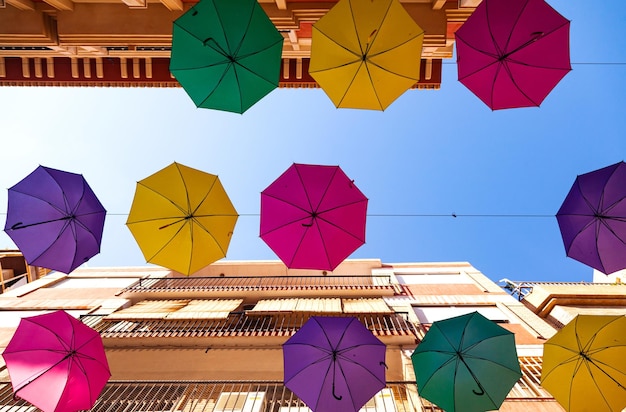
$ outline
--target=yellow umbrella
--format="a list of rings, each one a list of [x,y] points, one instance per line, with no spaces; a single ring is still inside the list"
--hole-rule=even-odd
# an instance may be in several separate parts
[[[612,411],[621,411],[626,405],[626,316],[579,315],[544,344],[541,384],[567,411],[587,411],[591,412]]]
[[[424,32],[407,12],[398,0],[340,0],[328,13],[313,25],[311,53],[309,72],[338,108],[345,108],[383,110],[419,80],[422,45]]]
[[[189,275],[225,256],[228,248],[238,215],[217,176],[200,171],[177,163],[173,164],[138,182],[128,219],[126,223],[138,244],[146,260],[184,274]]]

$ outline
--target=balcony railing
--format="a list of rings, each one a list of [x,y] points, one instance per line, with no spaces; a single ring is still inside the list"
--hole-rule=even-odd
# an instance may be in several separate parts
[[[243,292],[254,291],[301,290],[389,290],[395,293],[402,293],[401,285],[392,283],[390,276],[369,276],[353,275],[337,276],[329,275],[327,276],[250,276],[206,277],[179,277],[145,278],[138,281],[122,290],[120,294],[128,293],[157,292],[192,292],[223,291],[239,291]]]
[[[225,319],[166,320],[105,320],[104,316],[94,315],[85,315],[80,318],[86,324],[100,332],[103,338],[190,337],[279,336],[292,336],[308,319],[311,314],[301,313],[292,313],[268,315],[251,315],[245,312],[233,312]],[[423,333],[401,313],[393,314],[354,314],[373,334],[379,337],[388,336],[406,336],[417,337]]]
[[[304,403],[279,381],[123,381],[110,381],[90,411],[95,412],[237,412],[243,411],[260,412],[304,412],[309,410]],[[388,382],[387,387],[365,405],[360,411],[364,412],[414,412],[422,410],[416,387],[414,382]],[[34,412],[39,410],[23,400],[13,398],[12,389],[10,383],[0,383],[0,412]]]
[[[98,412],[233,412],[239,411],[264,412],[311,412],[303,402],[279,381],[109,381],[91,411]],[[441,412],[442,410],[428,401],[419,397],[415,381],[387,381],[387,388],[375,395],[359,412]],[[523,376],[507,396],[507,400],[512,402],[529,401],[547,401],[553,404],[554,400],[538,383],[541,370],[541,358],[522,357],[520,360]],[[11,384],[7,381],[0,383],[0,412],[35,412],[39,410],[25,401],[13,397]],[[561,408],[546,406],[546,410],[561,410]]]

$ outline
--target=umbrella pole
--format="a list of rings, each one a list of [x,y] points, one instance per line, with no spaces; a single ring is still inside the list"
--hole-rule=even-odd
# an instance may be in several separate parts
[[[335,399],[340,400],[344,397],[338,396],[335,391],[335,382],[336,368],[337,354],[337,350],[333,350],[332,354],[333,358],[333,375],[332,390],[332,394]]]
[[[474,389],[471,389],[473,393],[479,396],[483,396],[485,393],[484,389],[465,360],[462,355],[463,354],[459,352],[457,354],[462,363],[463,363],[479,388],[479,392]]]
[[[75,220],[77,216],[73,215],[69,215],[58,219],[56,219],[45,221],[34,223],[24,225],[23,222],[18,222],[12,225],[10,229],[13,230],[23,229],[26,228],[39,225],[51,223],[59,221],[68,220]]]

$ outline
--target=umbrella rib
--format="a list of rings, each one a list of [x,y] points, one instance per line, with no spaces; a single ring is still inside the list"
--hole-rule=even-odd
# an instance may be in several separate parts
[[[55,205],[49,201],[36,195],[30,193],[26,193],[22,191],[13,188],[9,189],[9,190],[13,192],[22,194],[22,195],[31,197],[32,198],[37,199],[47,204],[59,212],[63,214],[67,213],[67,211]]]
[[[526,47],[545,38],[554,33],[568,24],[570,22],[565,22],[560,25],[545,33],[544,32],[538,33],[532,38],[512,51],[505,54],[501,57],[510,61],[530,67],[542,68],[547,69],[570,70],[570,68],[566,68],[552,67],[537,65],[532,65],[526,62],[519,62],[516,60],[509,59],[513,54]]]
[[[169,198],[155,189],[140,182],[138,182],[138,184],[149,190],[157,195],[161,197],[170,203],[175,207],[184,215],[188,212],[187,211]]]
[[[51,241],[49,245],[44,249],[34,258],[33,258],[31,263],[35,262],[38,259],[50,250],[60,238],[62,234],[66,231],[68,226],[70,225],[70,221],[68,220],[58,232],[57,235],[53,241]]]
[[[540,104],[532,99],[518,84],[511,70],[508,65],[509,61],[503,60],[501,65],[499,65],[498,70],[501,66],[505,70],[514,86],[528,101],[532,102],[534,106],[539,106]],[[493,95],[495,87],[492,87],[492,102],[493,100]],[[497,78],[497,73],[493,81],[494,85]]]
[[[364,239],[362,239],[352,233],[348,231],[344,228],[338,225],[323,217],[323,215],[319,214],[317,216],[318,219],[323,221],[328,224],[335,227],[343,232],[360,241],[364,241]],[[324,213],[338,208],[339,207],[331,209],[320,213]],[[354,202],[350,204],[355,204],[360,202],[362,201],[357,201],[359,202]],[[344,205],[340,207],[347,206],[348,206],[348,204]]]
[[[443,362],[433,371],[423,383],[421,390],[423,391],[424,389],[428,384],[435,376],[438,372],[451,363],[455,361],[456,357],[451,355],[450,353],[451,357],[444,362]],[[442,352],[435,350],[431,350],[428,352],[433,352],[442,353]],[[455,376],[456,374],[456,368],[455,370]],[[428,353],[426,352],[421,352],[424,353]]]
[[[170,239],[166,242],[156,251],[153,254],[147,261],[149,262],[153,259],[166,248],[181,231],[187,223],[185,223],[179,227],[176,232],[172,235]]]
[[[513,53],[518,50],[523,46],[507,54],[502,55],[501,53],[507,49],[512,37],[514,31],[516,27],[519,22],[524,11],[528,5],[529,1],[527,0],[524,4],[512,25],[511,26],[506,43],[503,50],[498,50],[500,59],[506,58],[507,55]],[[498,46],[494,38],[490,26],[490,35],[491,33],[494,40],[494,45]],[[489,10],[487,7],[486,9],[487,15]],[[489,22],[491,21],[488,17],[487,20]]]
[[[54,364],[38,373],[30,377],[27,382],[23,384],[18,388],[14,388],[14,394],[17,395],[17,393],[52,369],[59,365],[64,361],[71,357],[71,346],[68,348],[66,342],[52,329],[46,325],[33,322],[31,322],[42,328],[47,330],[51,333],[56,337],[58,341],[64,348],[63,350],[58,349],[54,350],[46,349],[41,349],[48,352],[61,353],[61,354],[65,353],[65,356]],[[15,351],[15,353],[22,352],[28,352],[25,350],[21,351]],[[23,321],[27,321],[24,318]]]

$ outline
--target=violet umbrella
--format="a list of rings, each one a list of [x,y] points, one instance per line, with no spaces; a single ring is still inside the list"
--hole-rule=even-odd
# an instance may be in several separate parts
[[[64,311],[60,310],[37,316],[22,318],[13,336],[2,355],[5,361],[10,377],[15,397],[23,398],[45,412],[70,412],[91,409],[111,375],[100,334]]]
[[[552,90],[571,69],[569,50],[569,30],[570,22],[556,11],[543,0],[483,0],[471,15],[456,33],[456,46],[458,79],[463,84],[493,110],[511,108],[539,106]]]
[[[283,344],[284,368],[284,384],[315,412],[337,411],[348,412],[356,412],[378,392],[387,386],[385,375],[386,369],[385,358],[386,346],[367,329],[356,317],[322,317],[312,316],[296,333]]]
[[[365,243],[365,229],[367,205],[368,200],[339,166],[294,164],[261,193],[260,236],[285,264],[288,268],[303,269],[333,270],[353,252]]]
[[[602,272],[608,274],[626,268],[626,163],[620,162],[607,167],[577,176],[573,185],[556,215],[567,255],[568,256]]]
[[[4,229],[20,250],[29,264],[68,273],[99,253],[106,211],[82,175],[40,166],[8,190],[8,206],[6,223]]]

